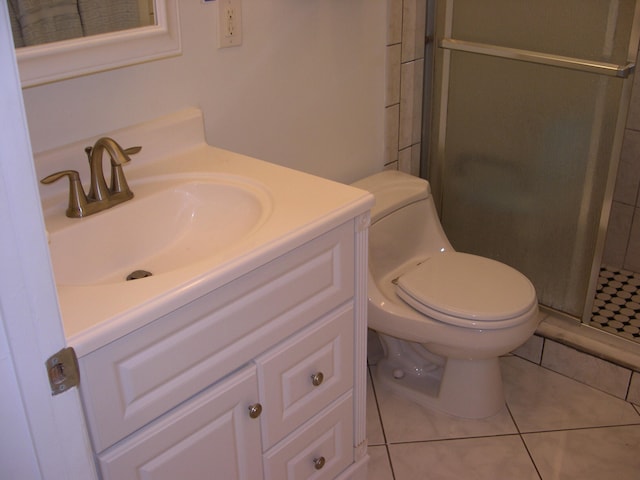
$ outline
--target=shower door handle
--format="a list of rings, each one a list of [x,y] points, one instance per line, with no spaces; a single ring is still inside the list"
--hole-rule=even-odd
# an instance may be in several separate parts
[[[546,65],[553,66],[623,78],[627,78],[635,69],[635,63],[629,63],[622,65],[564,56],[488,44],[465,41],[448,38],[444,38],[440,42],[439,46],[444,49],[458,51],[481,54],[485,55]]]

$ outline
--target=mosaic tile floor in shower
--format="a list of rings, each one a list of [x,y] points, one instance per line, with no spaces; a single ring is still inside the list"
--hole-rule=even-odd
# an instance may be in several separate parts
[[[629,271],[610,268],[603,266],[600,271],[597,290],[592,311],[591,325],[640,343],[640,274]]]

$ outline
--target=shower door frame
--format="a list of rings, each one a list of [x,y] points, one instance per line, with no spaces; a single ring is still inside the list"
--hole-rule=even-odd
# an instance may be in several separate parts
[[[621,93],[607,176],[597,229],[594,255],[592,259],[590,274],[582,315],[579,319],[564,312],[557,312],[563,316],[568,316],[588,325],[591,317],[592,303],[596,290],[610,214],[631,92],[640,35],[640,0],[636,0],[633,25],[630,36],[626,64],[620,65],[503,47],[456,40],[452,38],[454,0],[427,0],[427,16],[425,62],[425,85],[423,103],[423,144],[421,162],[421,175],[431,181],[432,194],[439,212],[442,212],[444,166],[451,55],[453,51],[461,51],[596,73],[628,79],[624,82]]]

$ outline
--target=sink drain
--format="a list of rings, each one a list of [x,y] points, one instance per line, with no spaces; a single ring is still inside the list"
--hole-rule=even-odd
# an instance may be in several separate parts
[[[148,271],[144,270],[135,270],[126,277],[127,281],[140,279],[143,278],[152,276],[152,273]]]

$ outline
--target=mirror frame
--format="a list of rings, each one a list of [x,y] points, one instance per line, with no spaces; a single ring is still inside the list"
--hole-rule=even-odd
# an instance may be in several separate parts
[[[16,53],[22,88],[30,87],[159,59],[180,55],[182,50],[179,28],[178,0],[156,0],[155,7],[156,25],[148,26],[92,36],[33,46],[18,48]]]

